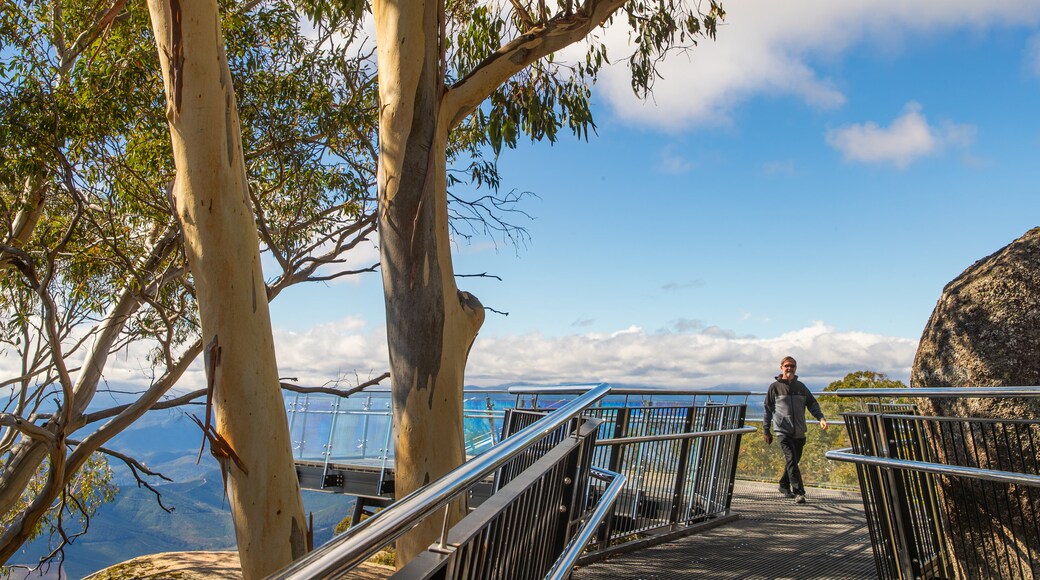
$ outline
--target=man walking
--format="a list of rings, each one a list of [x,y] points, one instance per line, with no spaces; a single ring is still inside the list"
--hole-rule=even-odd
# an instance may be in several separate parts
[[[795,499],[796,503],[805,503],[805,493],[799,465],[806,438],[806,428],[805,411],[807,410],[820,421],[821,428],[826,431],[828,426],[818,402],[806,386],[798,380],[795,371],[798,365],[793,357],[787,356],[780,363],[780,373],[769,387],[764,404],[763,435],[766,443],[771,444],[773,440],[771,429],[775,429],[779,444],[785,456],[785,468],[779,483],[779,491],[786,497]]]

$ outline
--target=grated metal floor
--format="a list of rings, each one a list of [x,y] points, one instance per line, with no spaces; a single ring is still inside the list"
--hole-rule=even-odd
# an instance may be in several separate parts
[[[572,580],[617,580],[621,579],[662,580],[700,578],[716,580],[729,579],[875,579],[877,575],[860,495],[856,492],[810,488],[807,503],[799,505],[781,496],[774,484],[737,481],[732,508],[741,515],[739,520],[678,540],[622,555],[574,570]]]

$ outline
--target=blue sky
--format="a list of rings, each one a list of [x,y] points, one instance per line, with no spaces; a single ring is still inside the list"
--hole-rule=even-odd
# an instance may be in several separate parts
[[[467,382],[488,385],[520,380],[547,382],[594,380],[628,384],[765,387],[785,353],[799,357],[802,377],[816,389],[852,370],[871,369],[907,381],[918,339],[944,285],[976,260],[985,257],[1037,225],[1040,214],[1040,5],[1034,2],[772,2],[750,0],[725,5],[729,15],[715,42],[667,60],[652,103],[632,99],[624,67],[608,70],[594,91],[599,132],[586,143],[566,136],[556,144],[526,144],[501,156],[504,187],[538,194],[522,208],[535,218],[525,223],[532,240],[519,250],[484,238],[458,244],[455,266],[459,275],[487,272],[503,279],[459,279],[459,285],[509,317],[489,314],[471,356]],[[282,373],[319,383],[339,375],[366,377],[386,368],[380,278],[373,275],[355,282],[290,290],[273,305]],[[626,44],[623,30],[613,29],[604,34],[618,57]]]

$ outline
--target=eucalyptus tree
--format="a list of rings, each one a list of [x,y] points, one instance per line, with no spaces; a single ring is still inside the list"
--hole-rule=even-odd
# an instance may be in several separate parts
[[[140,3],[24,0],[0,3],[0,220],[0,338],[3,355],[20,369],[0,382],[11,395],[0,416],[0,525],[0,561],[6,560],[52,511],[75,501],[75,477],[95,451],[109,452],[103,445],[148,410],[196,399],[198,391],[170,399],[169,391],[204,348],[198,318],[202,283],[184,249],[182,227],[172,210],[175,171],[163,86],[147,8]],[[375,270],[375,263],[349,271],[342,266],[348,252],[373,234],[375,89],[366,54],[333,41],[350,21],[333,13],[310,36],[304,35],[296,5],[275,0],[239,5],[228,2],[222,21],[229,74],[223,75],[227,95],[233,82],[241,120],[242,149],[237,154],[241,219],[238,225],[260,239],[276,274],[265,279],[253,274],[247,290],[257,309],[291,285]],[[96,393],[108,388],[105,369],[113,352],[146,351],[151,382],[127,404],[102,407]],[[233,395],[219,383],[213,398],[218,415],[212,441],[225,444],[225,460],[243,459],[263,442],[235,440],[225,427],[227,409],[237,404],[248,415],[252,393]],[[220,340],[223,373],[238,347],[225,335]],[[233,500],[255,504],[262,496],[239,497],[235,490],[235,466],[228,464]],[[264,401],[269,413],[285,411],[270,393]],[[112,454],[141,474],[149,472],[133,459]],[[290,489],[279,502],[299,503],[298,491]],[[280,471],[291,470],[291,458],[279,457]],[[235,515],[240,528],[250,522]]]
[[[514,146],[521,135],[553,141],[562,129],[584,137],[594,127],[589,102],[591,85],[607,58],[607,49],[597,31],[610,22],[629,28],[629,64],[634,92],[647,96],[657,75],[656,64],[670,48],[693,46],[699,38],[713,38],[724,10],[713,0],[703,9],[674,0],[562,0],[550,5],[542,0],[513,0],[509,2],[373,0],[379,83],[379,138],[381,143],[378,172],[379,230],[394,408],[397,494],[405,494],[446,473],[463,461],[462,388],[466,360],[486,312],[479,300],[456,286],[450,250],[447,162],[454,136],[461,135],[498,153],[503,146]],[[402,562],[427,547],[438,531],[438,522],[430,522],[397,544]],[[569,64],[555,57],[557,51],[587,39],[585,57]]]

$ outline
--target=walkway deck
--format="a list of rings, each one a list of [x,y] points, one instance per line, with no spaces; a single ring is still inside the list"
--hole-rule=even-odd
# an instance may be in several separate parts
[[[809,488],[808,503],[801,505],[780,496],[775,485],[737,481],[732,508],[741,515],[740,519],[698,534],[653,547],[625,554],[575,570],[572,580],[597,580],[762,579],[788,578],[795,579],[873,579],[877,576],[860,495],[853,492]]]

